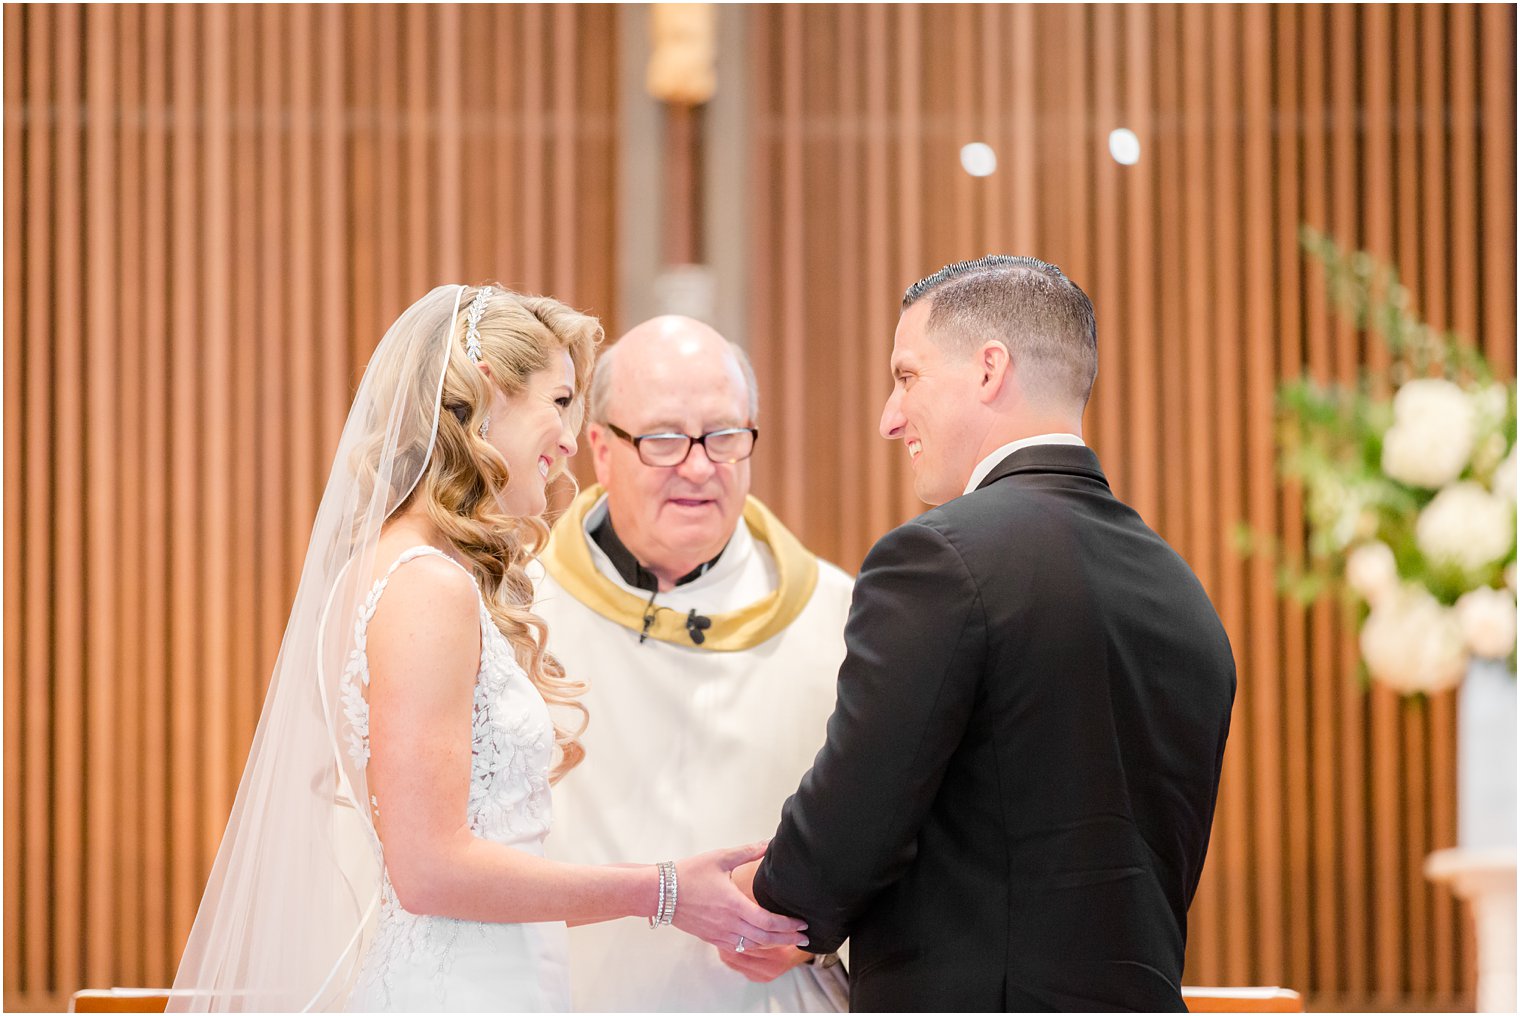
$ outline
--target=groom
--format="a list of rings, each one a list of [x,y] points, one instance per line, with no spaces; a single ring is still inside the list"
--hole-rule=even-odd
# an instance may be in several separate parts
[[[1114,495],[1081,435],[1081,417],[1096,374],[1096,332],[1091,302],[1058,268],[1031,258],[995,256],[948,266],[907,290],[890,364],[896,384],[881,417],[881,433],[905,443],[919,498],[936,507],[883,537],[867,556],[856,584],[827,742],[785,809],[764,861],[735,873],[765,908],[808,920],[811,951],[829,951],[852,939],[852,1010],[1044,1010],[1048,1009],[1185,1011],[1180,992],[1187,910],[1203,867],[1234,692],[1234,663],[1225,632],[1201,585],[1180,557]]]

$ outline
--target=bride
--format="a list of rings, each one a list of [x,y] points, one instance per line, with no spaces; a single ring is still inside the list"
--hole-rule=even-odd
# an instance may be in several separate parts
[[[636,916],[671,925],[725,949],[806,943],[799,922],[766,912],[738,893],[727,873],[764,850],[757,844],[651,865],[581,866],[542,857],[551,817],[550,785],[580,760],[585,711],[575,700],[582,689],[544,649],[545,625],[530,612],[531,588],[523,567],[545,540],[545,487],[573,452],[600,325],[556,301],[484,287],[443,286],[404,311],[378,346],[356,395],[315,522],[295,601],[239,792],[171,993],[170,1010],[565,1010],[569,1005],[564,925]],[[550,706],[579,718],[576,730],[556,727]]]

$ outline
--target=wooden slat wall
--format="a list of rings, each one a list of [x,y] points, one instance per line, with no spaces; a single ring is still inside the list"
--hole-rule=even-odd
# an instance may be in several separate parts
[[[1240,665],[1240,688],[1209,864],[1192,912],[1188,980],[1197,983],[1282,983],[1306,992],[1316,1006],[1455,1008],[1471,1004],[1471,938],[1455,901],[1420,874],[1424,855],[1454,841],[1454,708],[1449,694],[1421,706],[1358,688],[1352,628],[1328,603],[1305,610],[1277,598],[1270,561],[1240,559],[1230,535],[1238,520],[1281,537],[1288,555],[1302,555],[1302,501],[1274,479],[1272,400],[1275,381],[1304,370],[1347,381],[1382,351],[1333,314],[1318,272],[1296,249],[1300,221],[1395,262],[1429,320],[1477,339],[1503,375],[1513,376],[1515,341],[1515,11],[1511,6],[1314,6],[952,7],[815,6],[750,10],[755,295],[750,318],[767,438],[756,458],[756,487],[817,551],[852,569],[885,528],[917,512],[902,453],[873,436],[889,383],[886,363],[902,288],[944,263],[993,251],[1034,253],[1060,264],[1092,295],[1099,315],[1101,370],[1086,429],[1116,487],[1194,566],[1227,623]],[[974,180],[959,168],[959,146],[975,139],[993,144],[1001,161],[994,176]],[[1130,126],[1144,145],[1139,165],[1119,167],[1106,151],[1109,130]]]
[[[6,6],[4,13],[5,193],[5,1008],[59,1009],[79,986],[165,985],[171,978],[238,781],[348,398],[370,351],[398,312],[437,282],[490,280],[555,295],[605,318],[614,310],[615,12],[608,7]]]

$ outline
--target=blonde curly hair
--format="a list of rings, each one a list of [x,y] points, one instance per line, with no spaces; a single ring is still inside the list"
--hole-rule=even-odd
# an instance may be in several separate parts
[[[574,430],[583,424],[585,399],[597,347],[605,336],[600,321],[549,297],[524,295],[493,286],[466,289],[460,297],[441,394],[441,409],[431,452],[417,486],[390,514],[393,519],[420,501],[429,519],[465,561],[476,579],[493,622],[509,642],[521,667],[556,714],[578,713],[578,723],[568,728],[555,718],[556,761],[550,772],[555,783],[583,759],[585,751],[579,740],[589,717],[579,698],[586,690],[584,682],[570,679],[546,646],[547,626],[531,610],[534,589],[524,567],[546,544],[550,528],[541,516],[513,517],[502,513],[498,497],[512,480],[506,460],[480,436],[496,385],[510,395],[523,391],[532,375],[550,366],[559,351],[568,353],[575,373],[575,397],[570,411]],[[480,363],[490,366],[489,379],[465,351],[468,309],[483,288],[490,288],[478,325]],[[510,419],[492,423],[511,427]],[[561,468],[554,476],[570,476]]]

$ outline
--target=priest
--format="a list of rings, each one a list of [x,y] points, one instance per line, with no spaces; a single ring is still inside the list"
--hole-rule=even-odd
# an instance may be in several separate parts
[[[573,678],[587,682],[586,760],[555,787],[550,856],[583,863],[662,859],[770,837],[778,812],[825,740],[851,593],[851,578],[809,552],[749,490],[751,456],[756,449],[758,396],[752,370],[742,350],[696,319],[664,315],[637,326],[602,355],[591,384],[587,438],[598,483],[581,493],[555,526],[536,587],[536,609],[549,625],[549,648]],[[847,1007],[845,976],[837,957],[787,949],[717,950],[699,941],[622,921],[571,929],[572,994],[579,1011],[831,1011]]]

